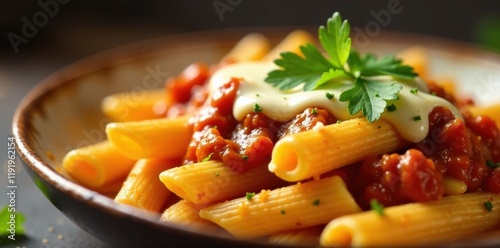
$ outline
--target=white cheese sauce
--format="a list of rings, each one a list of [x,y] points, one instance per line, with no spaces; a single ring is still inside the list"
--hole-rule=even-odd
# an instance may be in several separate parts
[[[354,116],[349,113],[346,102],[340,102],[338,98],[342,92],[351,87],[352,83],[342,79],[328,84],[335,84],[335,89],[318,89],[310,91],[302,91],[302,87],[287,91],[282,91],[263,81],[269,72],[278,68],[271,62],[242,62],[223,67],[213,74],[209,83],[210,93],[233,77],[243,78],[233,108],[234,117],[238,120],[242,120],[247,114],[253,112],[254,107],[257,103],[262,109],[262,113],[272,119],[285,122],[290,120],[309,107],[318,107],[325,108],[337,118],[341,120],[351,119],[357,117],[362,117],[361,111]],[[435,107],[440,106],[448,108],[458,118],[462,118],[460,113],[454,105],[442,98],[429,94],[426,84],[418,78],[414,80],[397,80],[403,88],[398,95],[400,99],[388,101],[387,106],[394,104],[396,108],[394,112],[384,111],[380,118],[389,122],[396,128],[403,138],[411,142],[420,142],[427,136],[429,129],[428,115]],[[395,81],[391,77],[383,76],[380,80]],[[328,99],[327,93],[335,95],[332,99]],[[419,88],[417,93],[410,92],[415,88]]]

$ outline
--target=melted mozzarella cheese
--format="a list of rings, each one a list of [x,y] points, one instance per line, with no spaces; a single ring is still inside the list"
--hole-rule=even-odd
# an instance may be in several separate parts
[[[262,113],[272,119],[279,121],[288,121],[309,107],[318,107],[325,108],[337,118],[341,120],[351,119],[357,117],[362,117],[361,111],[355,115],[350,114],[347,107],[347,102],[341,102],[337,99],[341,93],[353,85],[346,79],[341,79],[327,84],[335,84],[334,89],[318,89],[310,91],[303,91],[298,88],[287,91],[282,91],[265,82],[267,73],[277,68],[272,62],[242,62],[221,68],[211,78],[209,83],[210,91],[214,90],[234,77],[243,78],[233,108],[234,117],[238,120],[242,120],[247,114],[252,112],[257,103],[262,109]],[[398,80],[404,88],[398,93],[399,99],[388,101],[387,105],[395,104],[397,110],[392,112],[384,111],[381,118],[392,124],[405,139],[411,142],[420,142],[427,136],[429,129],[429,113],[437,106],[448,107],[456,117],[461,118],[460,112],[450,103],[444,99],[428,94],[428,89],[424,82],[417,78],[413,80]],[[326,98],[327,93],[333,94],[334,98],[330,99]],[[410,91],[417,87],[419,92],[415,94]],[[393,80],[386,76],[379,80]],[[414,120],[418,115],[421,120]]]

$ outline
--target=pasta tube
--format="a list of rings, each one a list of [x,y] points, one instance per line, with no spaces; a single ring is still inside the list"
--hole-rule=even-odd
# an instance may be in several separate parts
[[[401,58],[406,65],[413,67],[414,71],[418,74],[420,78],[428,78],[428,72],[429,58],[428,51],[426,48],[418,46],[414,46],[405,49],[397,54],[397,57]]]
[[[106,131],[108,138],[114,146],[126,156],[134,159],[149,158],[178,158],[183,156],[186,151],[192,135],[192,130],[189,125],[187,116],[172,119],[166,118],[147,120],[134,122],[119,122],[111,123],[106,126]]]
[[[172,192],[165,188],[159,179],[158,176],[160,172],[178,165],[181,163],[179,159],[141,159],[136,162],[120,190],[114,200],[121,203],[148,210],[158,212]]]
[[[282,41],[278,44],[261,59],[264,61],[272,61],[279,58],[281,53],[286,52],[292,52],[298,54],[302,54],[299,47],[308,43],[314,43],[314,39],[309,32],[302,30],[295,30],[287,35]]]
[[[243,61],[250,61],[259,60],[269,51],[270,47],[270,42],[268,38],[261,34],[255,33],[251,33],[242,38],[224,57],[221,61],[236,61],[234,62]]]
[[[125,156],[120,152],[108,141],[103,141],[92,145],[75,149],[66,154],[62,162],[64,170],[67,174],[85,186],[96,189],[112,182],[118,179],[123,178],[129,173],[135,162],[136,161]]]
[[[246,192],[259,190],[265,188],[275,188],[284,184],[282,180],[278,178],[267,170],[266,166],[261,166],[252,169],[245,173],[238,174],[222,163],[218,161],[207,161],[173,168],[165,171],[160,174],[160,179],[168,189],[180,197],[190,202],[200,204],[224,200],[244,195]]]
[[[340,177],[335,176],[329,178],[297,184],[269,191],[264,190],[260,193],[250,198],[248,196],[235,199],[221,203],[205,208],[200,211],[200,216],[205,219],[211,220],[225,229],[236,237],[250,239],[288,230],[303,228],[327,223],[332,219],[347,214],[355,213],[361,211],[351,195],[347,190],[345,185]]]
[[[370,155],[377,155],[391,152],[403,148],[406,142],[388,122],[382,120],[372,123],[368,122],[365,118],[357,118],[326,126],[317,130],[313,129],[295,134],[289,135],[285,137],[277,142],[272,153],[272,159],[268,169],[273,172],[279,177],[288,181],[300,181],[361,160]]]
[[[458,195],[466,193],[467,189],[467,184],[461,181],[451,177],[444,176],[443,179],[444,194],[447,195]]]
[[[167,96],[164,89],[159,90],[146,90],[118,93],[105,97],[101,103],[101,108],[104,114],[112,120],[116,122],[131,121],[137,121],[149,119],[154,119],[163,117],[166,115],[167,105]]]
[[[319,238],[321,233],[323,229],[323,226],[314,226],[312,227],[304,228],[295,230],[287,231],[282,232],[270,235],[268,239],[269,242],[278,244],[283,245],[289,245],[305,247],[319,247]]]
[[[368,246],[409,245],[417,241],[419,245],[429,244],[448,241],[499,228],[500,222],[500,195],[489,193],[471,193],[461,195],[449,196],[437,201],[425,203],[418,203],[408,204],[386,208],[382,216],[372,211],[340,217],[330,222],[322,233],[320,240],[321,246],[337,246],[341,245],[354,246]]]
[[[207,231],[208,230],[213,231],[221,229],[214,223],[204,219],[199,216],[199,210],[205,205],[197,205],[192,203],[185,200],[181,200],[167,208],[161,216],[161,221],[187,226],[194,229]]]

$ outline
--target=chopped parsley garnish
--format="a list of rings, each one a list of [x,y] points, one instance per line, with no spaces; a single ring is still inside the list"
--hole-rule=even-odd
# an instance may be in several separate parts
[[[262,111],[262,107],[258,104],[255,104],[253,110],[253,112],[261,112]]]
[[[418,88],[414,87],[416,88],[414,88],[409,91],[413,94],[417,94],[418,92]]]
[[[241,156],[243,160],[247,160],[248,158],[248,156],[247,155],[243,155]]]
[[[397,108],[394,104],[390,104],[392,105],[387,106],[387,111],[389,112],[393,112],[397,110]]]
[[[315,115],[317,114],[317,109],[315,108],[313,108],[311,112],[314,116]]]
[[[260,97],[260,94],[258,93],[257,92],[256,97]]]
[[[326,95],[327,99],[331,100],[332,99],[334,98],[334,94],[332,93],[326,92]]]
[[[319,206],[320,204],[320,199],[316,199],[315,202],[314,200],[312,204],[315,206]]]
[[[206,157],[201,161],[204,162],[211,160],[211,158],[213,154],[213,152],[211,153]]]
[[[247,192],[245,198],[246,196],[246,198],[249,202],[256,194],[257,193],[251,192]]]
[[[217,171],[215,174],[216,177],[219,177],[220,175],[219,171],[218,173]]]
[[[486,160],[488,161],[486,163],[488,167],[492,169],[499,168],[500,166],[500,162],[498,163],[496,163],[490,160]]]
[[[371,210],[375,211],[378,215],[383,216],[384,214],[384,205],[382,204],[377,200],[376,199],[372,199],[370,202]]]
[[[415,116],[413,118],[414,121],[420,121],[421,120],[421,116],[419,115]]]
[[[491,201],[488,201],[483,203],[484,205],[484,206],[488,212],[491,212],[493,208],[493,205]]]
[[[385,109],[388,100],[398,100],[398,94],[402,88],[393,78],[400,79],[412,79],[417,76],[412,67],[403,65],[402,61],[390,55],[377,59],[374,55],[370,54],[363,56],[351,48],[350,25],[347,20],[342,21],[340,14],[336,12],[328,19],[326,25],[319,28],[319,39],[323,49],[329,57],[324,56],[319,49],[309,43],[300,47],[303,57],[291,52],[281,53],[281,57],[273,62],[282,68],[269,72],[265,81],[281,90],[289,90],[301,85],[304,91],[317,89],[321,86],[328,89],[338,87],[334,84],[326,84],[332,80],[350,78],[353,83],[352,87],[342,92],[338,99],[343,102],[348,102],[349,114],[354,115],[361,111],[364,116],[371,122],[378,120]],[[375,76],[393,76],[389,79],[381,79]]]
[[[342,120],[337,120],[336,123],[338,124],[342,123]]]

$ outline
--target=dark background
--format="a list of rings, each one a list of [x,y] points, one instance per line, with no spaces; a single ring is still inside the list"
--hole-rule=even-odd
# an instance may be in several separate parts
[[[371,14],[387,11],[388,0],[379,1],[341,0],[201,0],[155,1],[151,0],[137,1],[118,0],[98,1],[68,0],[0,0],[0,138],[0,162],[3,166],[0,172],[0,189],[6,189],[5,175],[7,142],[13,113],[20,100],[33,86],[55,71],[72,62],[95,53],[129,43],[153,38],[195,31],[244,27],[293,26],[316,26],[324,24],[334,11],[339,11],[344,18],[349,19],[352,27],[363,29],[376,18]],[[478,44],[492,50],[500,51],[500,1],[401,0],[402,12],[394,15],[383,30],[417,33]],[[25,214],[26,238],[12,247],[107,247],[73,224],[48,201],[36,187],[20,164],[17,169],[18,190],[17,195],[18,210]],[[17,53],[7,36],[22,35],[26,25],[33,25],[35,21],[40,24],[30,37],[25,37],[27,44],[19,44]],[[7,194],[0,193],[0,208],[7,202]],[[49,16],[44,9],[51,2]],[[219,12],[214,8],[214,3],[218,6]],[[40,18],[33,22],[33,17]]]
[[[218,0],[155,1],[150,0],[138,1],[116,0],[101,1],[59,0],[67,3],[61,4],[54,0],[41,0],[41,2],[58,3],[58,9],[53,17],[49,17],[45,25],[39,27],[36,35],[25,44],[19,45],[19,53],[15,53],[7,37],[8,33],[22,34],[23,16],[32,21],[37,12],[44,11],[38,1],[28,0],[3,0],[0,4],[0,29],[2,36],[2,46],[0,54],[16,59],[38,57],[74,60],[118,45],[171,34],[214,29],[256,26],[268,26],[321,25],[334,11],[338,11],[355,26],[363,28],[375,18],[369,13],[373,11],[378,12],[387,9],[388,0],[380,1],[340,0]],[[391,21],[384,29],[425,34],[469,42],[479,43],[500,49],[500,2],[492,0],[488,1],[433,1],[401,0],[402,12],[391,16]],[[222,21],[213,4],[218,2],[220,7],[228,6],[228,10],[222,14]]]

